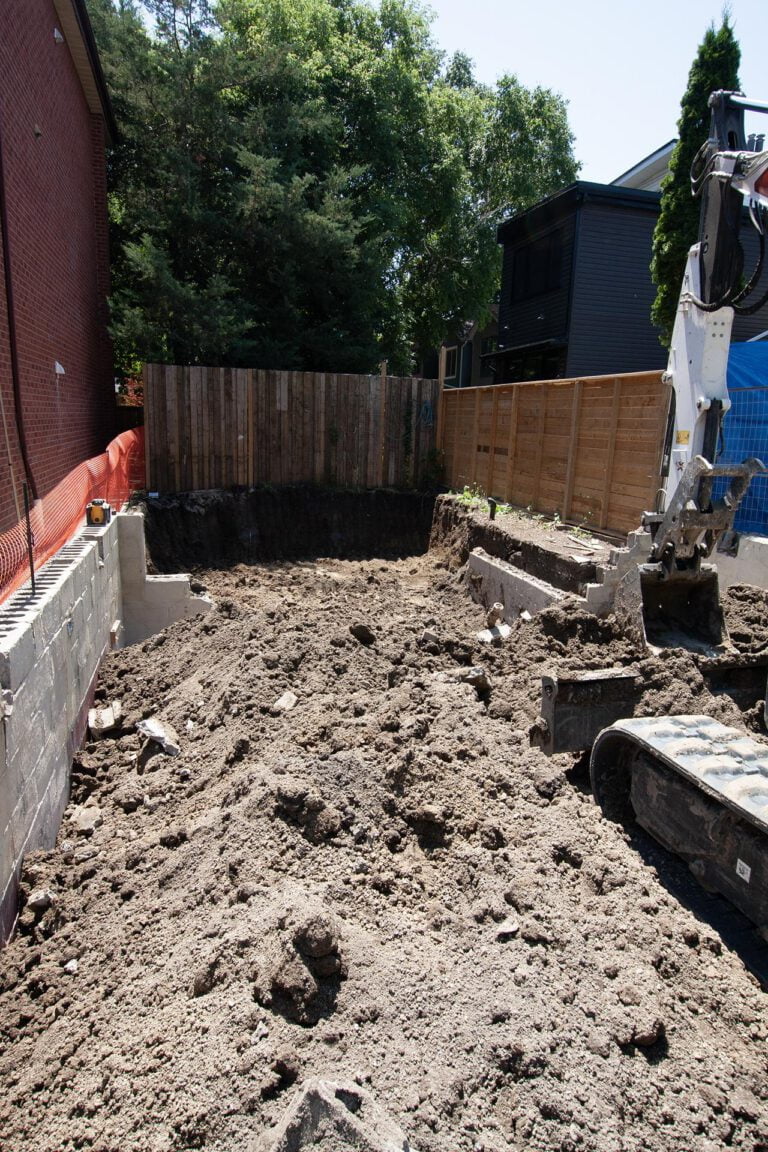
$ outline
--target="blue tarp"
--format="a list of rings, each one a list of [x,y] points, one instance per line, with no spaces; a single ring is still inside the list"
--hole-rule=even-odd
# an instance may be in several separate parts
[[[753,455],[768,465],[768,342],[732,343],[729,353],[727,383],[732,406],[724,418],[723,429],[724,448],[716,463],[739,463]],[[768,535],[768,477],[756,477],[741,504],[735,522],[737,532]]]

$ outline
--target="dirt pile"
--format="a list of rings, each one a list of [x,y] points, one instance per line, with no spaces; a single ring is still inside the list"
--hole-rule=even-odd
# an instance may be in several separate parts
[[[681,905],[665,883],[663,857],[641,853],[626,831],[602,819],[586,790],[582,767],[566,756],[549,759],[527,745],[543,671],[633,664],[636,653],[610,626],[567,606],[515,624],[509,642],[490,648],[475,640],[485,616],[438,554],[393,563],[336,561],[250,568],[203,575],[218,609],[106,659],[99,697],[122,703],[122,729],[84,748],[75,764],[72,801],[55,850],[28,859],[19,933],[0,958],[0,1147],[9,1152],[164,1152],[195,1148],[234,1152],[263,1139],[300,1086],[316,1077],[358,1084],[373,1096],[420,1151],[522,1149],[611,1152],[768,1147],[766,996],[712,927]],[[646,711],[703,711],[738,725],[740,712],[728,697],[711,695],[692,658],[679,653],[642,661]],[[173,731],[181,752],[170,756],[136,732],[137,723],[152,716]],[[753,644],[754,603],[745,593],[738,607]]]

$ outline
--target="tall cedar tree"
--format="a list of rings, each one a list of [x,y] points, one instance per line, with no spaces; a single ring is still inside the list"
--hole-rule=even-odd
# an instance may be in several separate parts
[[[740,50],[726,12],[718,31],[712,24],[707,31],[691,68],[678,122],[678,140],[673,151],[668,174],[662,183],[661,208],[653,239],[651,270],[657,293],[651,312],[652,320],[660,330],[659,338],[664,347],[669,345],[689,247],[698,240],[700,202],[691,195],[690,170],[697,152],[708,137],[710,124],[709,97],[714,90],[739,90],[738,70],[740,61]]]

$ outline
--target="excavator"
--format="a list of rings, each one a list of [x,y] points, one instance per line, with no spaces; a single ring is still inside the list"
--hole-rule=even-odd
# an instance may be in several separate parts
[[[746,147],[745,112],[768,112],[768,104],[752,102],[739,93],[719,91],[710,95],[711,134],[695,159],[691,174],[693,194],[701,199],[699,239],[688,255],[664,379],[671,385],[671,399],[657,507],[644,515],[641,529],[617,566],[624,572],[616,588],[613,612],[644,652],[683,647],[699,654],[711,670],[738,668],[724,622],[715,566],[706,563],[724,533],[731,532],[738,507],[753,478],[768,471],[756,457],[732,466],[717,463],[729,401],[726,374],[733,315],[754,313],[768,302],[768,290],[760,291],[768,216],[768,151],[754,152]],[[704,715],[632,716],[638,695],[636,678],[618,669],[572,677],[544,677],[540,720],[530,738],[546,752],[591,750],[590,771],[593,794],[609,820],[634,820],[665,847],[683,858],[703,887],[722,894],[751,919],[768,939],[768,745]],[[746,277],[739,233],[745,206],[760,240],[756,268]],[[764,691],[766,667],[757,667]]]

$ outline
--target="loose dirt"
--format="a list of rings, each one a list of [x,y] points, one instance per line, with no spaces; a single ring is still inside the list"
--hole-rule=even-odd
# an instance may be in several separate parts
[[[568,755],[548,759],[528,745],[528,729],[538,714],[539,678],[544,671],[637,664],[636,653],[614,628],[569,605],[515,625],[502,648],[478,643],[485,612],[469,600],[455,557],[438,551],[394,562],[328,560],[199,574],[216,601],[215,611],[106,659],[98,696],[123,703],[122,729],[85,747],[74,765],[72,801],[55,849],[27,859],[19,932],[0,958],[0,1146],[5,1152],[247,1150],[279,1120],[296,1089],[310,1077],[329,1076],[362,1084],[422,1152],[519,1150],[621,1152],[768,1148],[766,994],[710,924],[680,904],[666,883],[663,862],[639,851],[630,833],[602,818],[589,795],[583,764]],[[641,713],[702,711],[743,727],[745,720],[727,696],[711,696],[691,656],[677,652],[640,662],[646,685]],[[754,651],[766,603],[743,589],[728,599],[731,626]],[[159,719],[181,754],[167,756],[135,730],[142,717]]]

